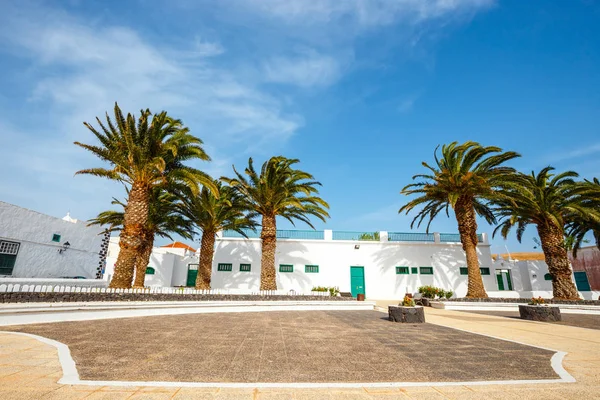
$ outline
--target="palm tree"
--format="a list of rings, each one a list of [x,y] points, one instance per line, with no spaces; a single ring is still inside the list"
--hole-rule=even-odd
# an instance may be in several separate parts
[[[235,178],[221,178],[230,185],[250,204],[251,210],[262,216],[261,240],[262,244],[261,271],[261,279],[260,290],[277,290],[275,263],[276,243],[276,217],[280,216],[294,224],[294,220],[302,221],[314,229],[308,217],[313,216],[323,221],[329,216],[327,210],[330,206],[318,196],[317,186],[322,185],[310,174],[292,167],[300,161],[277,156],[271,158],[263,164],[259,174],[255,171],[252,158],[249,159],[249,164],[245,171],[246,178],[234,168]]]
[[[142,234],[142,244],[137,255],[135,265],[135,276],[134,287],[144,287],[146,269],[149,264],[154,242],[156,236],[173,240],[172,234],[176,234],[187,239],[193,239],[193,229],[192,222],[180,213],[180,204],[176,195],[158,188],[153,188],[151,196],[147,224]],[[88,225],[96,225],[109,226],[109,232],[119,231],[123,229],[124,215],[124,211],[108,210],[103,212],[99,213],[97,217],[89,221]],[[126,204],[114,198],[112,204],[119,205],[125,211]]]
[[[115,102],[114,113],[114,122],[106,113],[106,126],[96,117],[100,129],[98,130],[88,123],[83,123],[98,139],[100,145],[91,145],[75,142],[75,144],[89,151],[109,164],[111,168],[93,168],[81,170],[75,174],[89,174],[123,182],[130,187],[124,215],[124,221],[119,243],[120,250],[110,288],[130,288],[134,272],[134,266],[144,240],[143,235],[147,222],[151,192],[154,187],[164,187],[170,184],[179,184],[187,186],[198,194],[198,182],[216,191],[212,180],[204,173],[183,163],[192,159],[211,160],[202,147],[202,141],[189,133],[189,129],[183,126],[181,120],[170,118],[165,111],[153,115],[148,109],[142,110],[138,121],[131,113],[125,118]]]
[[[195,284],[196,289],[211,289],[212,264],[214,252],[215,238],[217,231],[232,230],[246,237],[245,229],[255,229],[256,223],[253,219],[257,214],[249,211],[249,205],[241,195],[230,187],[215,181],[215,185],[218,189],[219,194],[218,198],[204,186],[198,196],[189,195],[182,206],[182,213],[202,232],[198,275]]]
[[[572,272],[569,263],[565,241],[565,226],[573,221],[582,220],[588,220],[600,221],[600,213],[588,205],[585,201],[588,190],[585,185],[575,181],[578,176],[575,172],[569,171],[558,174],[553,174],[554,167],[545,167],[537,175],[533,172],[529,175],[519,173],[514,178],[516,183],[512,187],[503,189],[495,202],[497,215],[502,218],[494,234],[499,231],[505,239],[512,228],[516,227],[517,240],[521,241],[523,234],[528,224],[535,224],[553,283],[553,296],[557,299],[579,299],[578,293],[571,276]]]
[[[412,221],[411,230],[415,224],[419,227],[424,220],[428,218],[427,233],[433,219],[443,210],[449,217],[449,207],[453,208],[458,225],[462,247],[465,252],[468,270],[468,286],[467,297],[480,298],[487,297],[480,271],[480,267],[476,249],[478,241],[476,215],[483,217],[489,223],[495,223],[495,218],[487,203],[494,197],[495,190],[510,184],[515,169],[501,165],[510,160],[521,156],[513,151],[503,152],[501,148],[491,146],[483,147],[478,143],[469,141],[462,144],[455,142],[441,147],[441,159],[437,155],[438,146],[434,152],[435,166],[431,166],[425,162],[421,164],[431,172],[427,174],[414,175],[413,180],[421,178],[421,181],[408,185],[401,190],[402,195],[419,195],[400,208],[399,213],[412,211],[415,207],[424,205]]]
[[[585,242],[585,236],[589,233],[591,233],[598,248],[600,249],[600,222],[596,221],[588,216],[588,218],[580,219],[576,219],[570,222],[567,227],[567,234],[570,239],[571,237],[572,244],[571,249],[575,258],[577,257],[577,253],[581,246],[581,244]],[[586,193],[583,197],[582,200],[587,207],[590,207],[600,212],[600,180],[597,178],[593,178],[592,182],[587,180],[582,184],[587,188]]]

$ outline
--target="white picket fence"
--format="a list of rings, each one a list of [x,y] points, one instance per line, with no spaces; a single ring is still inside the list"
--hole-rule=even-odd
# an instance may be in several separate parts
[[[268,291],[258,291],[239,289],[223,289],[197,290],[193,288],[159,287],[152,287],[140,289],[123,289],[107,288],[54,285],[0,284],[0,293],[129,293],[152,294],[179,294],[184,295],[188,294],[221,295],[259,295],[264,296],[273,295],[306,296],[315,296],[330,297],[330,292],[315,292],[301,293],[293,290],[289,291],[280,290]]]

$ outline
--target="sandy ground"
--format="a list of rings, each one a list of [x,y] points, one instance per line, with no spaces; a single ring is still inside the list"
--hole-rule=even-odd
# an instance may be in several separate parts
[[[600,330],[600,315],[572,314],[561,313],[562,322],[548,322],[549,324],[558,325],[564,325],[576,327]],[[511,318],[519,318],[519,311],[467,311],[471,313],[490,315]]]

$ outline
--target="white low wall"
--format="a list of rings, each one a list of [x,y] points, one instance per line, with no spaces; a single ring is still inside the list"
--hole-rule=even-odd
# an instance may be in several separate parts
[[[51,287],[59,286],[82,287],[87,287],[102,288],[107,287],[107,281],[100,279],[63,279],[41,278],[0,278],[0,285],[20,285],[21,287],[25,285],[32,286],[53,286]]]
[[[540,297],[548,299],[553,297],[552,289],[548,291],[488,291],[488,296],[494,298],[523,298],[528,299],[533,297],[537,298]],[[588,300],[600,300],[600,291],[588,291],[584,292],[578,292],[581,299]]]

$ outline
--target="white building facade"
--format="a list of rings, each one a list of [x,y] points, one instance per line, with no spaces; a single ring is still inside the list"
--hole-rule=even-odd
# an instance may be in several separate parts
[[[466,260],[457,234],[372,232],[304,231],[278,231],[276,258],[277,285],[279,290],[309,293],[314,286],[338,287],[341,292],[350,292],[354,296],[362,294],[371,299],[390,299],[401,298],[407,293],[415,293],[420,286],[429,285],[452,291],[459,296],[465,296],[467,288]],[[258,290],[260,283],[261,242],[255,233],[249,232],[253,237],[247,239],[234,232],[225,232],[218,235],[216,242],[211,286],[216,289],[243,289]],[[496,278],[493,273],[490,247],[486,235],[482,233],[479,237],[478,253],[484,285],[489,290],[496,290]]]
[[[0,278],[12,277],[17,278],[88,278],[93,279],[100,276],[104,261],[103,257],[107,244],[108,237],[102,234],[102,229],[97,227],[88,227],[86,222],[73,219],[68,215],[62,219],[54,217],[0,201]]]
[[[188,270],[197,270],[198,262],[198,257],[196,253],[185,248],[171,247],[154,247],[147,267],[145,281],[145,286],[156,287],[193,286],[193,283],[188,282]],[[114,273],[114,268],[120,250],[119,245],[119,237],[111,237],[109,243],[106,261],[106,268],[104,272],[103,279],[109,282]]]

